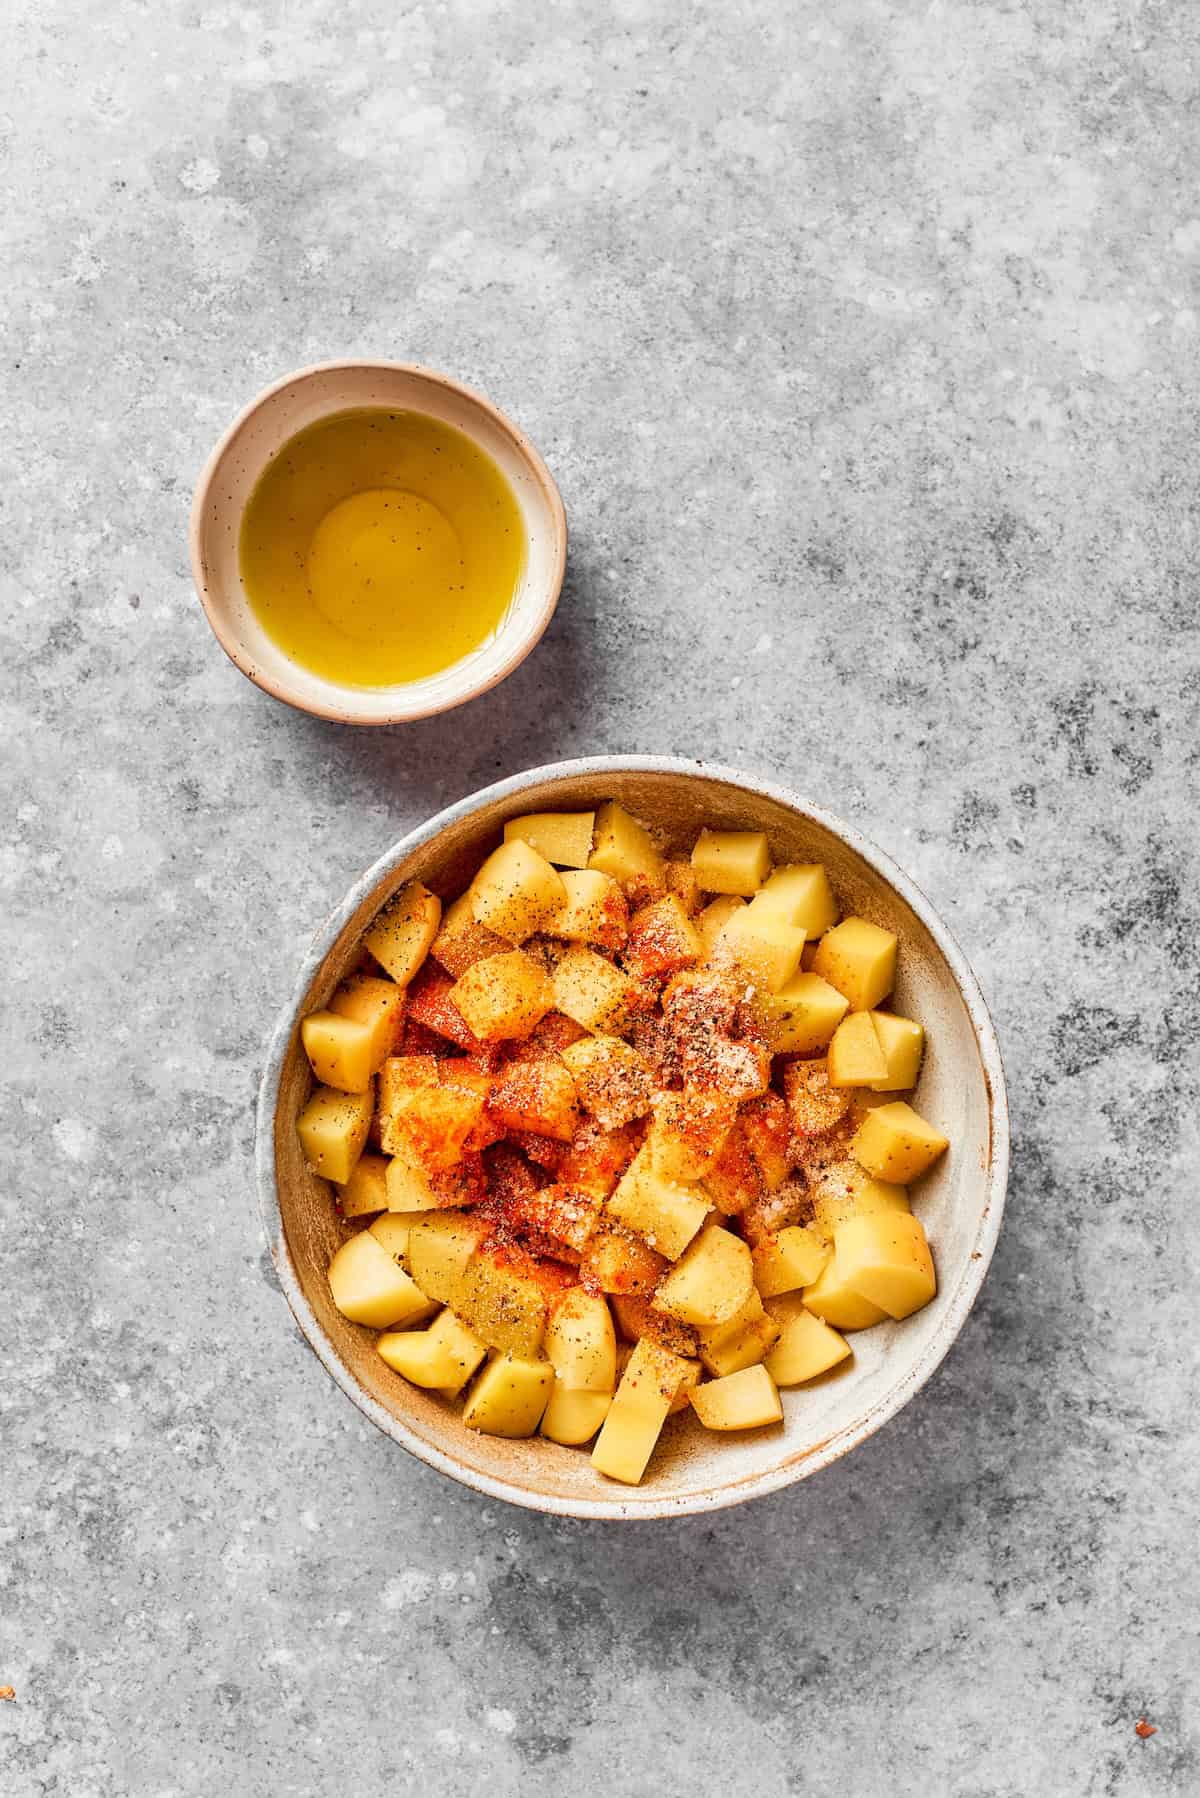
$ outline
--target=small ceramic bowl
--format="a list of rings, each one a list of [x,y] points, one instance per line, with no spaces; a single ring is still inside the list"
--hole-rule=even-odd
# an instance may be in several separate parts
[[[194,584],[218,641],[238,668],[262,689],[299,709],[344,723],[389,724],[413,720],[453,708],[489,689],[511,673],[537,644],[555,610],[563,580],[567,543],[565,513],[556,485],[540,455],[519,429],[486,399],[452,379],[419,366],[384,362],[337,362],[306,368],[269,387],[240,414],[215,449],[197,485],[191,516],[190,547]],[[527,554],[517,593],[494,636],[454,666],[417,682],[360,689],[327,680],[297,664],[267,636],[248,604],[239,571],[238,548],[242,515],[259,476],[284,444],[300,430],[339,411],[374,406],[413,411],[438,419],[462,431],[498,465],[515,495],[526,531]]]
[[[945,925],[908,877],[849,826],[768,781],[679,760],[601,757],[533,770],[467,798],[408,834],[363,876],[318,934],[274,1036],[260,1093],[257,1157],[262,1218],[284,1293],[309,1343],[339,1385],[381,1429],[428,1464],[482,1493],[536,1509],[583,1518],[659,1518],[729,1506],[805,1478],[865,1440],[917,1392],[949,1350],[980,1289],[1000,1227],[1008,1164],[1008,1121],[1003,1071],[995,1033],[975,977]],[[623,1488],[597,1474],[587,1453],[541,1440],[508,1441],[466,1430],[454,1405],[410,1385],[386,1366],[375,1350],[375,1333],[346,1321],[333,1306],[324,1270],[347,1231],[335,1214],[328,1187],[306,1169],[294,1123],[312,1084],[297,1029],[302,1017],[323,1004],[354,962],[363,930],[401,883],[417,877],[445,898],[456,895],[501,837],[505,819],[529,811],[589,808],[611,796],[686,850],[702,826],[765,829],[776,861],[824,862],[842,907],[897,930],[902,941],[895,1008],[924,1022],[929,1046],[914,1103],[951,1138],[951,1149],[914,1191],[914,1208],[928,1229],[939,1273],[938,1297],[913,1317],[852,1335],[853,1360],[820,1380],[783,1394],[785,1419],[780,1427],[722,1436],[708,1434],[689,1411],[669,1420],[641,1487]]]

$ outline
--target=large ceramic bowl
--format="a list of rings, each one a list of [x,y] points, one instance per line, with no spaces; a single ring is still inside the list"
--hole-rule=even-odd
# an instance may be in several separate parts
[[[284,1293],[311,1347],[347,1395],[388,1435],[431,1466],[484,1494],[528,1507],[583,1518],[660,1518],[732,1505],[807,1477],[865,1440],[917,1392],[953,1344],[985,1277],[1000,1224],[1008,1163],[1008,1120],[1002,1065],[993,1027],[972,969],[927,899],[895,865],[850,827],[769,781],[674,759],[599,757],[533,770],[459,802],[406,836],[366,873],[318,934],[274,1036],[260,1095],[257,1170],[264,1223]],[[411,1386],[386,1366],[375,1351],[375,1333],[346,1321],[333,1306],[324,1270],[346,1231],[334,1213],[329,1188],[306,1169],[294,1124],[311,1084],[297,1026],[306,1013],[322,1006],[354,960],[361,935],[379,908],[404,881],[416,877],[446,898],[457,894],[501,836],[505,819],[528,811],[587,808],[610,796],[686,848],[702,825],[764,829],[777,861],[824,862],[843,907],[898,931],[902,946],[894,1004],[925,1023],[929,1045],[915,1103],[951,1139],[951,1151],[921,1183],[914,1203],[933,1244],[941,1288],[934,1302],[911,1318],[853,1335],[853,1362],[812,1385],[785,1392],[782,1426],[730,1436],[709,1435],[688,1411],[670,1420],[641,1487],[629,1489],[601,1478],[585,1452],[536,1439],[512,1442],[467,1431],[451,1404]]]

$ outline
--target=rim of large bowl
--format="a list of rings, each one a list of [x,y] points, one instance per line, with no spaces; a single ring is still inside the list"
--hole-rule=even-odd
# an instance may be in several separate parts
[[[256,1165],[260,1214],[283,1294],[308,1343],[338,1386],[378,1428],[425,1464],[484,1495],[529,1509],[585,1520],[653,1520],[719,1510],[777,1491],[833,1463],[879,1430],[925,1385],[951,1348],[969,1315],[990,1265],[1003,1216],[1009,1161],[1009,1117],[1004,1069],[994,1024],[975,974],[959,944],[926,895],[890,857],[853,826],[771,780],[723,765],[670,756],[603,755],[547,764],[499,781],[449,806],[399,840],[366,871],[317,932],[271,1038],[257,1106]],[[737,787],[773,800],[837,835],[891,884],[926,926],[950,967],[972,1022],[987,1091],[991,1140],[986,1199],[968,1273],[959,1284],[938,1331],[919,1360],[872,1408],[813,1448],[804,1449],[777,1466],[707,1490],[633,1502],[615,1497],[563,1498],[472,1469],[419,1436],[366,1392],[337,1354],[305,1296],[287,1245],[275,1171],[274,1128],[282,1071],[301,1005],[319,968],[350,918],[389,873],[446,827],[490,803],[516,795],[533,785],[568,776],[601,778],[606,771],[677,774]]]
[[[256,686],[284,704],[329,721],[371,728],[418,721],[454,709],[483,695],[509,676],[536,648],[556,611],[565,577],[568,535],[565,509],[557,484],[540,452],[515,421],[478,390],[439,371],[418,363],[363,358],[337,359],[308,365],[270,383],[241,409],[213,448],[198,477],[189,516],[189,555],[194,588],[216,640],[231,662]],[[555,547],[554,568],[540,609],[532,615],[501,666],[483,679],[473,681],[450,701],[397,708],[380,717],[364,717],[350,704],[356,689],[344,687],[347,704],[303,700],[285,683],[259,667],[210,598],[202,549],[204,516],[213,482],[227,453],[253,416],[281,392],[319,376],[349,370],[383,370],[393,374],[411,375],[455,392],[487,414],[503,430],[526,462],[546,502],[552,522]]]

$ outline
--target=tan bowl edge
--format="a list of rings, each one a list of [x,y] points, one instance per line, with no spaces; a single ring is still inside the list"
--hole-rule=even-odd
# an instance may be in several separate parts
[[[371,866],[317,933],[270,1044],[257,1107],[256,1168],[261,1218],[282,1291],[310,1347],[345,1394],[385,1433],[431,1467],[492,1498],[557,1515],[608,1520],[644,1520],[709,1512],[773,1492],[830,1464],[870,1436],[901,1409],[934,1373],[964,1324],[988,1270],[1002,1220],[1009,1161],[1009,1121],[1005,1077],[995,1030],[978,982],[961,949],[924,894],[890,858],[849,825],[776,784],[726,767],[673,757],[603,756],[547,765],[499,782],[453,805],[407,835]],[[985,1197],[966,1270],[920,1359],[863,1416],[774,1466],[708,1489],[657,1498],[643,1485],[636,1500],[614,1487],[612,1496],[563,1498],[466,1466],[449,1451],[421,1438],[363,1388],[336,1350],[304,1292],[287,1243],[276,1174],[276,1123],[284,1070],[302,1008],[321,966],[352,918],[388,876],[415,851],[459,820],[544,782],[565,777],[590,780],[600,793],[608,773],[679,775],[742,789],[787,809],[838,838],[901,896],[929,933],[950,968],[973,1032],[986,1094],[988,1134],[983,1178]]]
[[[567,550],[567,525],[564,504],[551,472],[536,447],[511,419],[477,390],[425,365],[375,359],[337,359],[296,369],[259,392],[238,414],[210,453],[197,482],[189,517],[189,557],[194,586],[215,637],[231,662],[255,685],[283,703],[330,721],[372,728],[416,721],[457,707],[492,689],[511,674],[539,643],[557,607],[565,574]],[[545,498],[553,521],[556,546],[556,568],[543,609],[504,664],[450,702],[403,710],[395,715],[366,719],[335,707],[298,700],[282,683],[257,668],[210,601],[202,548],[202,522],[212,483],[221,462],[245,426],[265,403],[292,386],[315,376],[345,370],[373,369],[414,376],[451,390],[486,413],[509,438],[528,465]]]

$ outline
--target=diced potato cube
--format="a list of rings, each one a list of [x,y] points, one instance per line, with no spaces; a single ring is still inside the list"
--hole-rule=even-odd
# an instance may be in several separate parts
[[[607,874],[624,883],[640,879],[660,888],[666,883],[663,858],[646,828],[614,801],[602,804],[595,817],[594,845],[587,867]]]
[[[752,1290],[748,1302],[738,1314],[725,1325],[699,1332],[700,1359],[707,1370],[715,1376],[722,1377],[762,1361],[779,1337],[781,1329],[767,1313],[756,1290]]]
[[[695,919],[701,908],[701,893],[694,871],[689,860],[676,859],[667,862],[665,870],[667,890],[677,897],[688,917]]]
[[[431,954],[455,979],[459,978],[474,964],[490,956],[506,952],[510,946],[505,938],[477,922],[474,915],[472,894],[468,889],[445,912],[438,932],[431,946]]]
[[[409,1088],[395,1094],[390,1111],[381,1118],[381,1139],[384,1152],[403,1156],[430,1174],[447,1171],[458,1165],[468,1140],[483,1114],[483,1094],[457,1085]]]
[[[595,813],[590,811],[574,813],[550,812],[524,815],[507,821],[504,828],[505,842],[516,839],[527,843],[552,864],[576,870],[586,869],[591,854]]]
[[[646,1150],[653,1171],[669,1181],[690,1182],[702,1179],[716,1162],[737,1118],[737,1103],[718,1092],[686,1091],[660,1093],[653,1103],[653,1118],[646,1142]]]
[[[631,1484],[639,1484],[687,1370],[683,1359],[643,1338],[634,1349],[592,1453],[593,1466],[603,1475]]]
[[[931,1301],[937,1289],[934,1265],[922,1224],[909,1213],[895,1212],[852,1218],[834,1232],[836,1277],[895,1319],[905,1318]]]
[[[535,1433],[547,1406],[554,1383],[554,1372],[549,1362],[506,1352],[493,1360],[481,1373],[471,1393],[462,1415],[463,1425],[490,1435],[511,1438],[527,1437]]]
[[[414,1281],[431,1298],[457,1309],[470,1260],[489,1234],[491,1226],[484,1219],[452,1210],[420,1214],[412,1221],[408,1242],[408,1266]]]
[[[907,1212],[910,1208],[906,1189],[901,1185],[879,1181],[848,1159],[823,1168],[810,1191],[810,1228],[823,1239],[832,1242],[835,1229],[849,1218],[889,1211]]]
[[[764,1365],[757,1364],[697,1386],[691,1391],[691,1404],[702,1424],[710,1430],[729,1431],[760,1427],[782,1421],[783,1411],[776,1384]]]
[[[826,1059],[788,1062],[784,1070],[784,1089],[794,1132],[802,1139],[824,1136],[836,1128],[849,1111],[851,1096],[848,1090],[831,1087]]]
[[[400,1152],[392,1156],[387,1163],[386,1185],[389,1211],[399,1214],[417,1213],[438,1208],[439,1198],[428,1170],[419,1163],[408,1148],[402,1144]]]
[[[689,1409],[691,1391],[700,1384],[703,1374],[703,1366],[699,1359],[686,1359],[686,1371],[682,1378],[670,1407],[669,1415],[673,1415]]]
[[[603,957],[584,947],[569,949],[556,968],[552,978],[552,1005],[586,1030],[605,1031],[620,1023],[635,989],[632,981]]]
[[[820,937],[837,922],[838,911],[824,866],[817,864],[783,866],[774,871],[751,902],[752,909],[761,917],[773,917],[800,928],[809,939]]]
[[[796,976],[804,943],[804,932],[776,917],[755,916],[752,904],[732,913],[718,940],[717,951],[723,950],[729,954],[744,974],[760,992],[772,994],[777,992]]]
[[[770,850],[765,833],[752,831],[706,830],[702,830],[692,851],[691,862],[698,884],[703,891],[718,894],[751,896],[757,893],[770,869]]]
[[[699,1338],[696,1328],[656,1308],[650,1299],[642,1295],[614,1294],[610,1300],[617,1328],[622,1337],[635,1341],[646,1338],[683,1357],[694,1357],[698,1354]]]
[[[851,1355],[850,1344],[823,1320],[807,1309],[799,1293],[788,1293],[768,1301],[770,1314],[781,1329],[781,1337],[765,1359],[765,1366],[778,1386],[794,1386],[819,1376]]]
[[[408,1263],[408,1243],[411,1230],[411,1218],[385,1211],[369,1225],[368,1233],[378,1241],[392,1257],[395,1262],[411,1273]],[[431,1316],[438,1308],[436,1302],[431,1301]]]
[[[559,1382],[569,1390],[611,1393],[616,1383],[616,1340],[609,1306],[601,1295],[577,1286],[568,1290],[551,1310],[544,1336],[544,1352],[554,1369]]]
[[[388,1365],[418,1386],[451,1396],[459,1390],[485,1357],[486,1347],[453,1312],[444,1309],[427,1330],[413,1330],[380,1336],[377,1350]]]
[[[696,921],[702,944],[702,952],[706,959],[711,957],[716,953],[726,925],[735,914],[746,908],[746,901],[739,896],[725,895],[715,899],[701,911]]]
[[[718,1210],[728,1216],[739,1215],[760,1196],[763,1188],[763,1176],[758,1162],[752,1150],[740,1117],[728,1134],[715,1161],[704,1177],[703,1185],[704,1193]]]
[[[851,1144],[852,1154],[867,1171],[882,1180],[907,1183],[923,1174],[949,1147],[948,1139],[922,1118],[906,1102],[899,1101],[873,1108],[862,1120]]]
[[[429,1314],[427,1298],[381,1243],[367,1230],[352,1237],[339,1248],[329,1263],[328,1279],[335,1306],[352,1321],[380,1329],[413,1321]]]
[[[441,901],[416,881],[406,884],[380,913],[364,937],[365,947],[401,987],[407,986],[424,962],[438,930],[441,917]]]
[[[338,1202],[343,1216],[349,1218],[387,1210],[386,1170],[387,1162],[384,1156],[364,1152],[359,1158],[346,1183],[338,1189]]]
[[[307,1102],[297,1121],[297,1131],[306,1161],[314,1172],[341,1185],[348,1182],[368,1137],[374,1108],[373,1091],[350,1094],[323,1086],[317,1088]]]
[[[887,1314],[883,1309],[865,1298],[837,1275],[836,1255],[827,1264],[817,1281],[802,1292],[804,1306],[838,1330],[854,1330],[868,1328],[885,1320]]]
[[[849,917],[822,936],[813,960],[813,969],[847,998],[852,1011],[866,1011],[878,1006],[891,990],[895,977],[898,940],[895,934],[858,917]]]
[[[875,1011],[871,1013],[879,1042],[887,1063],[887,1077],[872,1083],[872,1091],[887,1092],[911,1089],[917,1082],[924,1049],[924,1029],[919,1023],[887,1012]]]
[[[627,940],[629,921],[628,905],[620,886],[612,876],[595,869],[566,871],[561,877],[566,895],[565,906],[553,919],[552,934],[564,940],[590,944],[609,950],[619,949]]]
[[[709,1211],[709,1201],[695,1189],[670,1181],[654,1171],[644,1147],[622,1177],[608,1204],[608,1213],[614,1220],[641,1235],[651,1246],[671,1260],[678,1258],[701,1227]]]
[[[653,1082],[646,1061],[632,1046],[617,1036],[586,1036],[562,1051],[562,1060],[573,1078],[579,1102],[606,1128],[616,1128],[646,1114],[650,1110],[653,1094]]]
[[[838,1026],[829,1045],[827,1063],[829,1083],[840,1088],[870,1086],[874,1080],[886,1077],[887,1062],[877,1036],[871,1011],[851,1012]]]
[[[709,1328],[728,1323],[742,1310],[750,1296],[753,1284],[753,1269],[749,1245],[717,1224],[703,1228],[663,1281],[653,1299],[654,1307],[685,1323]]]
[[[578,1126],[580,1116],[572,1074],[561,1058],[545,1056],[510,1063],[496,1076],[488,1103],[489,1115],[507,1131],[530,1131],[563,1142],[571,1142]]]
[[[547,1295],[535,1260],[518,1247],[493,1243],[484,1243],[471,1259],[460,1287],[457,1308],[464,1319],[488,1346],[525,1357],[533,1357],[541,1347],[547,1316]]]
[[[767,1192],[777,1191],[792,1171],[791,1141],[792,1137],[790,1115],[785,1101],[776,1093],[769,1092],[747,1102],[741,1109],[740,1120],[742,1132],[761,1173]]]
[[[547,928],[566,902],[566,894],[561,879],[548,860],[527,843],[516,839],[505,842],[487,858],[471,885],[472,911],[477,922],[516,945],[537,931]]]
[[[665,1257],[660,1255],[633,1233],[612,1225],[601,1227],[590,1240],[581,1258],[580,1277],[594,1284],[603,1292],[615,1295],[647,1295],[653,1292],[669,1265]]]
[[[829,1258],[831,1248],[821,1235],[805,1226],[791,1225],[768,1237],[753,1249],[754,1282],[761,1297],[765,1300],[815,1283]]]
[[[519,949],[475,963],[462,975],[451,990],[451,999],[473,1033],[485,1042],[511,1040],[527,1036],[555,1002],[552,984],[539,965]]]
[[[639,980],[669,975],[695,963],[702,955],[702,942],[699,933],[677,896],[669,893],[640,908],[631,918],[623,962],[629,973]]]
[[[371,1032],[371,1073],[377,1072],[387,1056],[392,1053],[402,1025],[405,1006],[405,989],[391,980],[364,975],[355,975],[346,980],[335,992],[329,1002],[329,1010],[366,1026]]]
[[[371,1084],[373,1038],[370,1026],[328,1010],[321,1010],[304,1018],[300,1025],[301,1040],[314,1075],[321,1084],[349,1093],[364,1093]]]
[[[762,995],[761,1000],[768,1022],[771,1045],[776,1052],[803,1054],[826,1048],[848,1009],[847,999],[816,973],[799,972],[776,992]]]
[[[591,1440],[605,1420],[613,1402],[613,1392],[580,1391],[568,1388],[556,1376],[547,1407],[540,1422],[540,1433],[549,1440],[566,1446],[579,1446]]]

